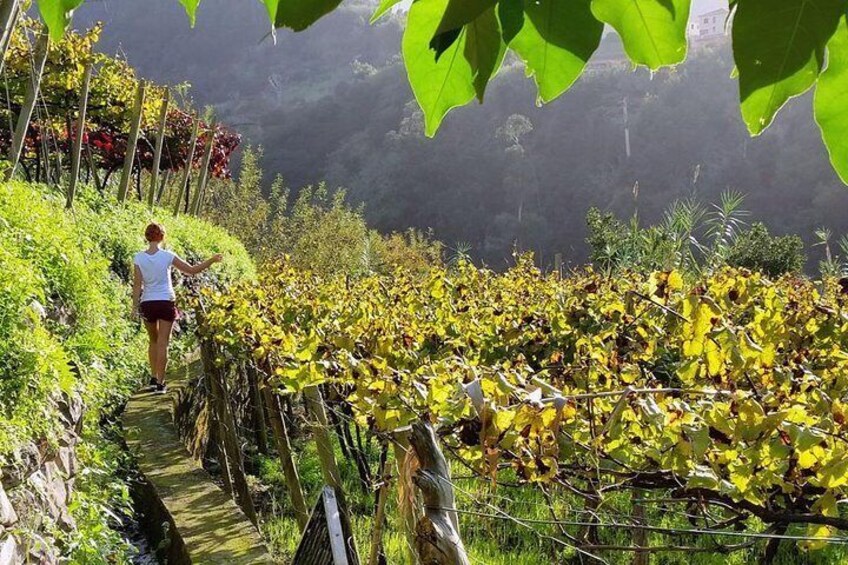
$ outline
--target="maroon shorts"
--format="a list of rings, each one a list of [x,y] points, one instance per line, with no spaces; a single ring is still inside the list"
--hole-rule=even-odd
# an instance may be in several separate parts
[[[158,321],[173,322],[178,318],[178,311],[173,301],[146,301],[141,303],[139,309],[142,316],[147,323],[154,323]]]

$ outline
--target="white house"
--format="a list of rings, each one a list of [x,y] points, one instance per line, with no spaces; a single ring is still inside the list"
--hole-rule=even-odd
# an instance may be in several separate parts
[[[729,12],[727,9],[722,8],[691,17],[689,24],[689,38],[694,41],[713,40],[726,36],[726,29]]]

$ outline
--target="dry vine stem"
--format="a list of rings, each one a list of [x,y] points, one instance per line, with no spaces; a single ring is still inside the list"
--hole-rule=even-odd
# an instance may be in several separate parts
[[[471,565],[459,534],[458,521],[449,468],[444,456],[439,448],[437,439],[432,426],[427,420],[420,420],[413,424],[410,441],[421,466],[414,476],[414,482],[421,492],[423,497],[425,510],[416,527],[416,548],[421,565]]]

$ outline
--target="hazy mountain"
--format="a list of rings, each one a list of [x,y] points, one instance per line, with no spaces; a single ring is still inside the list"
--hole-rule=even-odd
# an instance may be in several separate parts
[[[106,23],[101,49],[123,52],[145,77],[166,83],[190,82],[198,105],[214,104],[222,119],[244,133],[247,141],[266,147],[265,167],[270,174],[282,173],[293,188],[323,180],[349,189],[350,198],[365,202],[369,218],[384,230],[432,227],[445,242],[468,241],[487,262],[500,265],[515,243],[537,251],[546,262],[558,251],[575,260],[583,258],[584,214],[591,204],[654,221],[674,199],[695,195],[709,202],[728,188],[748,193],[747,207],[778,232],[795,231],[809,239],[818,225],[828,225],[838,233],[848,231],[848,193],[832,172],[811,115],[809,96],[794,100],[761,138],[749,139],[740,116],[729,48],[696,53],[681,68],[652,75],[640,70],[592,71],[555,103],[537,109],[533,84],[523,76],[521,65],[511,60],[491,87],[484,106],[473,105],[451,113],[435,140],[421,137],[419,116],[398,55],[402,27],[392,17],[374,27],[367,24],[372,2],[350,2],[303,34],[279,33],[274,44],[261,4],[252,1],[204,0],[195,30],[189,29],[182,8],[173,0],[108,0],[86,4],[75,19],[79,27],[100,19]],[[632,157],[625,156],[623,109],[625,98],[629,107]],[[717,0],[696,1],[695,15],[726,4]],[[515,141],[502,131],[517,124],[531,127]]]

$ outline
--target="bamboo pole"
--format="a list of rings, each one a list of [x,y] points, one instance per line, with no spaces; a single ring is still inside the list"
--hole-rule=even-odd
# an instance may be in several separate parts
[[[201,168],[199,174],[195,192],[190,209],[190,213],[195,216],[199,215],[203,193],[205,189],[208,177],[212,151],[214,145],[214,141],[216,129],[216,124],[213,120],[208,129],[204,148],[204,152],[201,163]]]
[[[38,99],[40,84],[49,49],[49,34],[46,28],[42,28],[36,41],[34,65],[21,110],[17,121],[8,159],[10,165],[6,172],[5,180],[11,180],[18,166],[23,147],[24,140]]]
[[[291,446],[279,399],[268,384],[263,381],[260,386],[265,402],[278,454],[283,470],[290,498],[300,530],[303,532],[309,520],[309,510],[306,504],[298,472],[293,458]]]
[[[165,88],[159,118],[158,130],[153,163],[151,170],[151,182],[147,200],[148,206],[152,211],[155,203],[160,174],[159,171],[164,144],[170,98],[170,89]]]
[[[90,61],[86,66],[84,73],[79,105],[79,112],[72,153],[72,157],[70,177],[66,206],[68,208],[72,208],[75,196],[80,170],[87,109],[89,92],[93,66]]]
[[[188,188],[188,184],[190,180],[192,166],[194,158],[195,150],[199,132],[200,120],[193,117],[194,126],[189,147],[189,151],[185,165],[184,175],[180,182],[177,196],[174,208],[174,215],[178,215],[181,207],[182,201]]]
[[[123,169],[118,192],[118,202],[125,202],[127,198],[129,187],[135,161],[137,145],[143,114],[143,106],[145,98],[145,92],[146,86],[145,81],[141,80],[138,85],[134,105],[131,116],[131,127],[127,144]]]
[[[2,27],[2,34],[0,37],[0,74],[5,69],[5,56],[12,36],[21,12],[20,0],[3,0],[0,3],[0,27]]]

